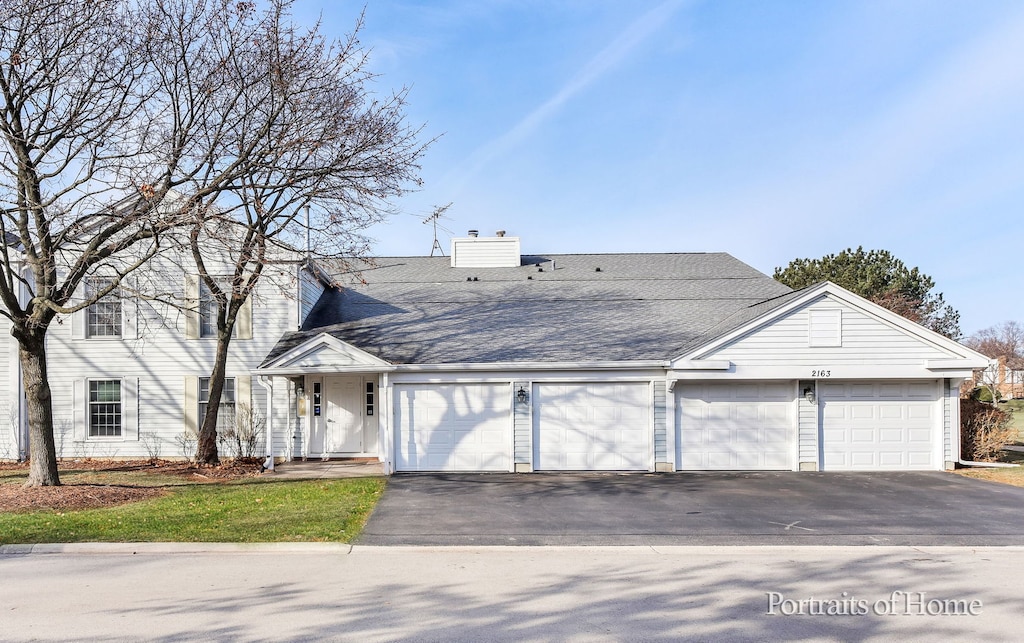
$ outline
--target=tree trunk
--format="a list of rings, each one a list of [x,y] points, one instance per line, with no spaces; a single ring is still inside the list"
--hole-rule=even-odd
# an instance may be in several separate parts
[[[47,374],[45,346],[45,335],[40,334],[19,339],[19,354],[23,377],[23,386],[25,391],[29,426],[30,468],[28,479],[24,486],[56,486],[61,484],[59,479],[55,449],[51,395]]]
[[[214,365],[210,376],[209,393],[207,409],[199,431],[196,457],[196,461],[201,464],[220,464],[217,446],[217,428],[219,413],[219,408],[223,394],[226,372],[226,363],[234,322],[231,318],[224,329],[218,329],[218,339]]]

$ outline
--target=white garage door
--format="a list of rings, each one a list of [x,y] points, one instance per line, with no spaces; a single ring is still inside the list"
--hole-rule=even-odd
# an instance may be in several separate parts
[[[778,382],[677,384],[677,464],[683,470],[793,470],[796,431],[795,408],[796,386],[794,382]]]
[[[511,392],[509,384],[432,384],[428,385],[394,385],[395,413],[396,469],[400,471],[509,471],[511,467]]]
[[[648,382],[631,383],[535,384],[533,392],[534,441],[534,468],[538,470],[649,470],[652,458],[650,437],[653,431],[650,418],[651,394]]]
[[[939,392],[936,382],[893,382],[895,383],[818,382],[818,396],[822,406],[821,417],[820,450],[823,470],[937,470],[942,466],[937,450],[940,431],[937,402]]]

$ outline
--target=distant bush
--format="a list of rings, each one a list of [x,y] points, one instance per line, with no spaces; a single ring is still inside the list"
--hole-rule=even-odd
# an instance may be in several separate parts
[[[980,386],[975,388],[972,394],[971,398],[980,402],[989,403],[993,402],[992,390],[985,386]]]
[[[1016,433],[1010,425],[1011,415],[996,408],[989,403],[973,399],[961,399],[960,403],[961,429],[961,458],[967,460],[985,462],[995,461],[1003,447],[1014,440]]]

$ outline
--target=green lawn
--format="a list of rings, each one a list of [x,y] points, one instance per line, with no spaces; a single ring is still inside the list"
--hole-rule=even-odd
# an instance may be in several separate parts
[[[1001,403],[997,406],[1002,410],[1010,412],[1012,417],[1011,421],[1011,425],[1017,432],[1017,443],[1024,443],[1024,400],[1020,399],[1016,399]]]
[[[222,484],[177,484],[167,487],[167,495],[154,499],[109,508],[61,512],[49,510],[20,513],[0,513],[0,543],[119,542],[299,542],[322,541],[349,542],[357,536],[384,489],[385,479],[377,477],[330,480],[266,481],[258,479],[248,479]]]

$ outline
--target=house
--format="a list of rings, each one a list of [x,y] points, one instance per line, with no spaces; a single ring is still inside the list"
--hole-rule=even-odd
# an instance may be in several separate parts
[[[517,237],[472,235],[452,240],[451,256],[382,258],[332,267],[285,261],[253,304],[250,334],[234,342],[231,368],[235,404],[250,403],[266,421],[269,451],[278,459],[376,456],[388,472],[589,470],[628,471],[725,470],[937,470],[952,468],[959,454],[958,386],[988,359],[828,282],[795,292],[728,255],[722,253],[523,255]],[[165,310],[150,340],[89,341],[55,331],[49,353],[63,364],[54,399],[55,416],[68,419],[71,450],[116,446],[117,456],[145,455],[145,440],[169,445],[195,424],[214,343],[189,331],[188,320],[167,321]],[[121,434],[116,437],[94,435],[93,382],[121,381]]]
[[[976,370],[971,379],[965,382],[962,393],[968,395],[980,386],[986,389],[995,389],[999,399],[1005,400],[1024,397],[1024,370],[1015,367],[1020,365],[1021,361],[1004,355],[990,360],[987,368]]]

